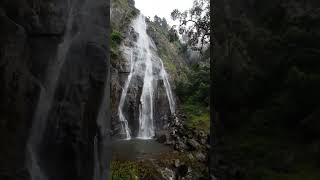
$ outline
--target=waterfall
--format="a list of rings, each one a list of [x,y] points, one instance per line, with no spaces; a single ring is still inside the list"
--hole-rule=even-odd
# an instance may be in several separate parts
[[[133,69],[134,65],[133,60],[133,50],[131,50],[130,53],[130,71],[127,80],[123,89],[122,92],[119,105],[118,107],[118,111],[119,119],[122,125],[122,130],[123,128],[125,135],[126,133],[126,139],[131,139],[130,130],[128,126],[128,122],[125,117],[122,110],[124,105],[126,95],[127,95],[128,88],[132,78],[133,74]],[[125,51],[126,49],[122,50]],[[129,51],[128,49],[127,52]]]
[[[140,99],[139,114],[139,125],[138,138],[144,139],[148,139],[152,138],[155,134],[154,119],[153,115],[154,109],[154,91],[156,80],[160,78],[163,81],[169,103],[171,113],[175,113],[175,104],[172,93],[171,87],[168,79],[168,75],[165,69],[161,58],[158,57],[155,51],[156,47],[147,33],[147,26],[145,18],[142,14],[139,14],[137,18],[133,21],[132,26],[133,28],[138,34],[137,42],[135,43],[133,47],[122,47],[122,53],[124,54],[127,61],[130,62],[130,71],[122,92],[119,105],[118,110],[119,119],[122,125],[123,131],[126,135],[127,139],[131,138],[130,132],[130,128],[128,126],[128,122],[123,113],[123,108],[127,94],[128,88],[133,77],[134,76],[139,76],[143,78],[143,84],[142,91]]]
[[[41,141],[46,127],[47,121],[47,117],[50,110],[58,80],[60,73],[62,67],[65,61],[67,53],[71,43],[72,38],[71,33],[73,21],[73,11],[71,7],[68,17],[66,27],[66,31],[64,36],[63,41],[58,47],[57,55],[56,60],[53,64],[50,64],[47,70],[45,82],[45,86],[41,86],[40,93],[37,105],[33,119],[32,125],[29,138],[27,144],[27,166],[32,180],[45,180],[47,179],[41,170],[39,163],[38,152]]]
[[[159,57],[161,64],[161,69],[160,76],[162,77],[164,84],[165,88],[169,103],[171,113],[174,114],[175,112],[175,101],[174,101],[171,89],[171,86],[169,82],[167,72],[166,72],[162,61]]]

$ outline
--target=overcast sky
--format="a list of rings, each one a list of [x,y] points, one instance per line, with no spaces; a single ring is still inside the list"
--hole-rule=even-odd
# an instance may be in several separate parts
[[[181,11],[188,10],[192,7],[193,3],[193,0],[135,0],[135,5],[147,18],[149,15],[152,20],[155,15],[157,15],[162,18],[163,16],[167,21],[169,25],[172,25],[177,24],[177,21],[175,22],[172,20],[170,15],[171,13],[174,9],[178,9]]]

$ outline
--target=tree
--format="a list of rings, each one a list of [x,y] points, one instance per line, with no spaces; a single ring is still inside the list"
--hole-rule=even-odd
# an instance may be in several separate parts
[[[164,30],[165,28],[167,30],[169,26],[168,25],[167,20],[164,18],[162,18],[162,23],[161,24]]]
[[[172,42],[179,40],[178,39],[177,30],[174,28],[177,26],[172,26],[169,31],[169,41]]]
[[[202,51],[205,45],[210,43],[210,5],[209,0],[194,0],[193,6],[190,10],[182,12],[181,12],[177,9],[173,10],[171,14],[172,19],[175,21],[175,20],[179,20],[180,24],[178,30],[179,28],[179,32],[182,36],[184,34],[188,36],[188,44],[195,50],[199,50],[202,54]]]
[[[154,22],[156,26],[163,29],[167,31],[169,28],[167,27],[169,27],[167,22],[165,18],[160,18],[159,16],[155,15],[154,18],[153,22]]]

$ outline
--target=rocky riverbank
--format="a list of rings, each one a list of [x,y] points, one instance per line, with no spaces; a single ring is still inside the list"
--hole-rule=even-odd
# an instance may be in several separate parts
[[[157,141],[173,148],[173,151],[171,155],[176,155],[177,159],[173,159],[172,166],[173,164],[173,169],[176,173],[176,177],[183,177],[186,179],[193,179],[197,177],[205,178],[207,175],[207,169],[209,160],[208,156],[208,152],[210,147],[209,142],[209,135],[203,131],[195,128],[190,128],[186,126],[185,122],[187,117],[183,112],[179,111],[174,115],[170,116],[169,124],[167,129],[162,131],[157,134]],[[197,169],[201,167],[204,169]]]
[[[176,115],[169,116],[167,120],[170,122],[165,130],[157,132],[156,136],[156,140],[137,140],[123,141],[122,144],[127,143],[125,146],[129,146],[131,154],[129,155],[135,158],[123,158],[122,156],[112,155],[113,159],[111,163],[111,176],[117,178],[148,179],[164,180],[179,179],[191,180],[198,179],[208,179],[208,164],[209,160],[208,156],[209,144],[209,136],[201,130],[189,128],[185,125],[186,117],[181,111],[177,111]],[[146,152],[146,149],[150,149],[150,146],[153,150]],[[143,145],[143,149],[139,150],[136,148],[141,148]],[[118,150],[112,151],[117,154]],[[133,142],[135,141],[140,141],[137,143]]]

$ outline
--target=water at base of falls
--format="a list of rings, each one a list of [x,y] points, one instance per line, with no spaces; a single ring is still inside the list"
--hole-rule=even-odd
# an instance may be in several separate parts
[[[153,139],[146,140],[138,138],[133,138],[130,140],[125,140],[117,139],[112,141],[112,146],[111,144],[112,152],[112,159],[115,159],[128,161],[134,161],[138,159],[143,159],[147,158],[146,156],[165,153],[171,151],[171,148],[165,145],[160,143]]]
[[[147,33],[147,26],[145,18],[142,14],[139,14],[132,24],[133,29],[138,33],[138,37],[136,42],[133,47],[122,47],[122,53],[124,54],[125,58],[130,64],[130,71],[127,79],[123,88],[118,108],[118,112],[119,120],[122,126],[122,133],[125,134],[127,140],[131,139],[132,137],[128,122],[123,112],[123,109],[129,86],[131,81],[134,76],[140,76],[143,80],[143,84],[142,91],[140,99],[139,112],[139,125],[138,134],[136,138],[143,139],[152,139],[155,134],[154,119],[153,115],[154,109],[154,90],[156,79],[162,79],[163,81],[169,103],[171,113],[175,113],[175,104],[172,93],[171,87],[169,82],[168,77],[161,58],[159,58],[155,51],[156,47]],[[154,69],[158,69],[160,71],[155,72]]]

